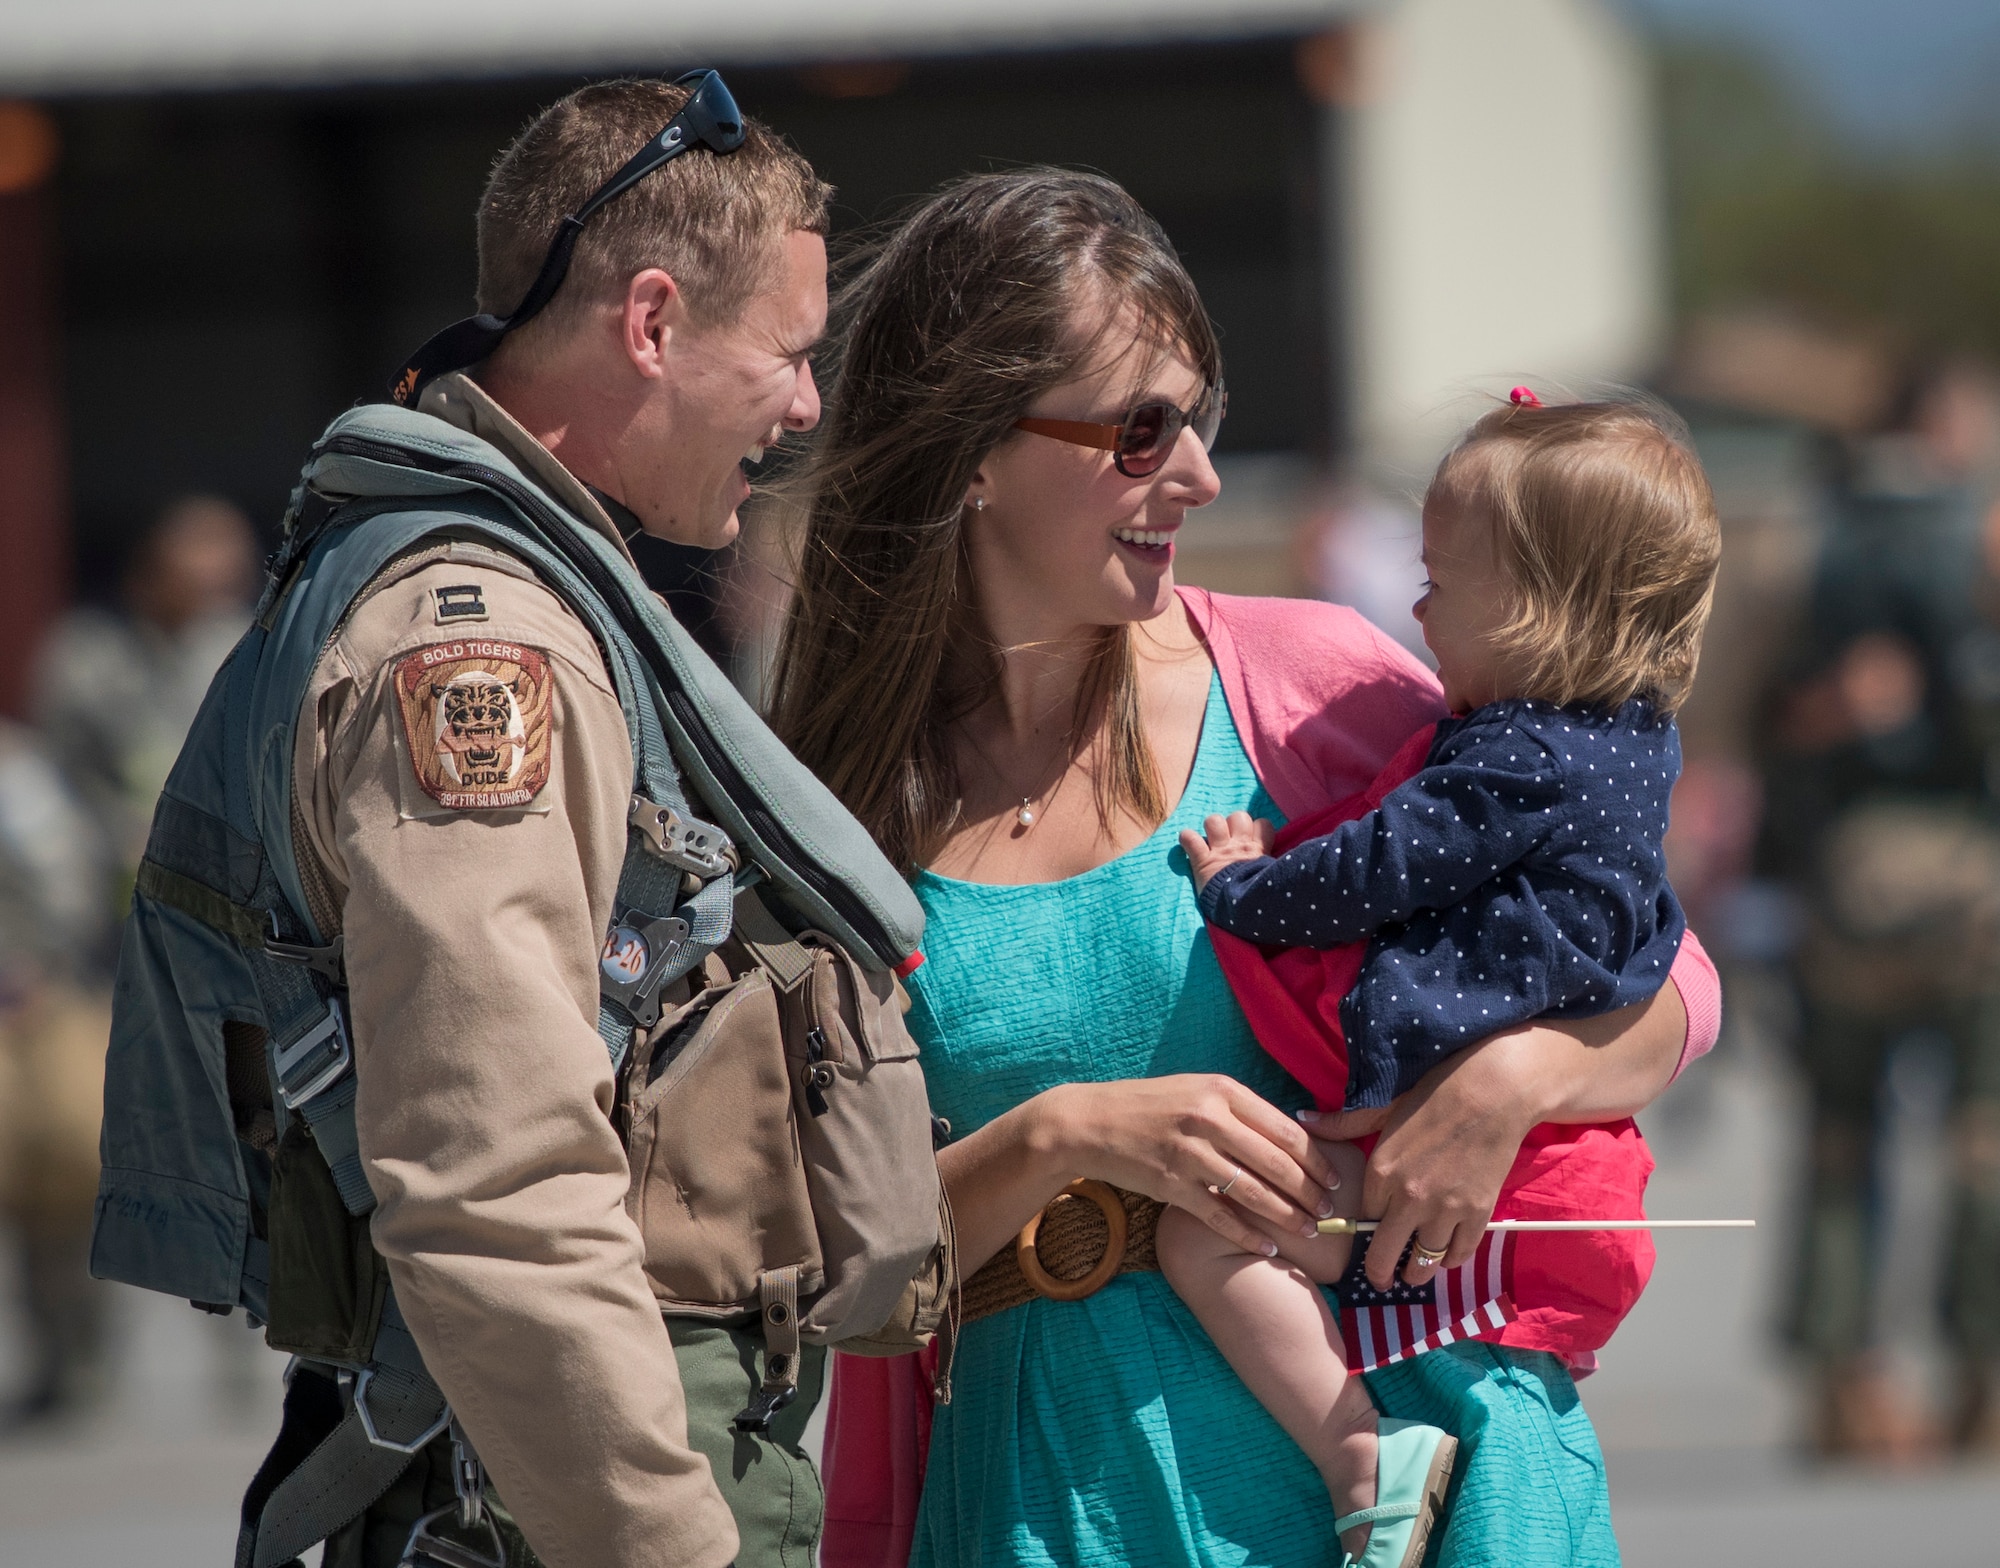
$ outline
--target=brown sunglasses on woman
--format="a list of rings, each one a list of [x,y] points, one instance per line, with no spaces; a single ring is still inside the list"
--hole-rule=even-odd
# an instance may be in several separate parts
[[[1171,454],[1183,428],[1193,428],[1205,451],[1211,451],[1227,407],[1227,392],[1219,385],[1206,390],[1190,409],[1184,410],[1164,401],[1144,403],[1131,409],[1120,423],[1108,424],[1037,418],[1019,418],[1013,428],[1071,443],[1113,452],[1116,470],[1127,477],[1142,478],[1157,472]]]

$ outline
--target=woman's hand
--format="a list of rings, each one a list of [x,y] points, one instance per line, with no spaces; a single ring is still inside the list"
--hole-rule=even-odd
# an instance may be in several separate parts
[[[1410,1284],[1424,1284],[1440,1266],[1453,1267],[1469,1259],[1477,1248],[1504,1179],[1528,1131],[1541,1119],[1530,1095],[1523,1093],[1521,1065],[1509,1049],[1511,1036],[1500,1036],[1450,1057],[1392,1105],[1381,1110],[1323,1115],[1303,1112],[1301,1120],[1316,1137],[1354,1138],[1379,1129],[1383,1136],[1368,1159],[1361,1212],[1382,1222],[1368,1242],[1367,1275],[1378,1291],[1393,1285],[1396,1265],[1409,1241],[1442,1259],[1424,1266],[1414,1254],[1402,1277]]]
[[[940,1151],[939,1162],[952,1203],[963,1271],[970,1273],[1011,1242],[1023,1224],[1075,1178],[1091,1177],[1184,1208],[1236,1245],[1269,1256],[1275,1250],[1250,1215],[1304,1236],[1320,1216],[1331,1213],[1339,1177],[1300,1124],[1237,1082],[1222,1075],[1193,1074],[1162,1078],[1062,1085],[1044,1092]]]
[[[1529,1130],[1543,1122],[1589,1122],[1629,1116],[1649,1103],[1670,1081],[1685,1039],[1686,1015],[1674,986],[1666,985],[1650,1001],[1592,1019],[1524,1025],[1450,1056],[1387,1109],[1350,1113],[1302,1113],[1302,1121],[1316,1138],[1355,1138],[1380,1129],[1382,1137],[1370,1156],[1361,1212],[1382,1222],[1369,1243],[1367,1274],[1376,1289],[1390,1289],[1397,1261],[1410,1241],[1439,1260],[1419,1265],[1414,1254],[1402,1277],[1412,1285],[1425,1283],[1439,1268],[1461,1265],[1476,1251],[1504,1180]]]
[[[1316,1220],[1332,1213],[1340,1177],[1300,1124],[1233,1079],[1219,1074],[1191,1074],[1102,1084],[1072,1084],[1052,1092],[1052,1112],[1068,1123],[1064,1142],[1074,1153],[1075,1175],[1093,1177],[1189,1211],[1234,1244],[1274,1257],[1273,1244],[1239,1209],[1301,1235],[1316,1234]]]

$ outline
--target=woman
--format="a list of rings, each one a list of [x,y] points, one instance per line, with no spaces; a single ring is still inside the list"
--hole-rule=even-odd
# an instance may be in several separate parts
[[[1222,400],[1219,345],[1193,286],[1157,226],[1109,181],[1031,169],[963,181],[931,201],[891,240],[849,292],[846,353],[824,430],[817,489],[774,689],[777,727],[910,873],[929,914],[926,964],[909,982],[934,1105],[955,1131],[940,1155],[967,1276],[992,1259],[1073,1179],[1089,1178],[1189,1210],[1241,1245],[1259,1246],[1245,1211],[1297,1226],[1325,1210],[1333,1174],[1291,1113],[1307,1100],[1251,1037],[1204,935],[1175,835],[1215,811],[1282,816],[1253,765],[1211,652],[1228,603],[1194,598],[1207,638],[1172,585],[1173,532],[1220,488],[1206,453]],[[1136,1270],[1080,1301],[1031,1300],[967,1324],[934,1429],[910,1561],[931,1564],[1332,1564],[1339,1554],[1318,1475],[1244,1389],[1157,1273]],[[1525,1133],[1543,1120],[1594,1121],[1643,1107],[1677,1070],[1688,1031],[1675,987],[1645,1006],[1573,1027],[1522,1028],[1455,1057],[1397,1106],[1370,1164],[1365,1202],[1385,1223],[1371,1254],[1392,1266],[1409,1236],[1455,1263],[1468,1256]],[[1461,1438],[1460,1480],[1439,1558],[1445,1564],[1615,1563],[1601,1458],[1566,1371],[1552,1358],[1477,1344],[1446,1347],[1369,1377],[1385,1413],[1442,1424]],[[1357,789],[1443,704],[1422,668],[1351,614],[1323,606],[1309,614],[1300,659],[1356,674],[1349,709],[1330,715]]]

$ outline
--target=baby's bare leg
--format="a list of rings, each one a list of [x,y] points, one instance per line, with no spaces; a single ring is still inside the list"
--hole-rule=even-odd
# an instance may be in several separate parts
[[[1185,1211],[1169,1208],[1161,1216],[1157,1246],[1162,1271],[1251,1391],[1320,1470],[1338,1515],[1373,1506],[1376,1499],[1376,1413],[1362,1380],[1348,1375],[1339,1328],[1318,1286],[1339,1279],[1352,1246],[1347,1237],[1305,1237],[1265,1226],[1280,1254],[1273,1258],[1242,1250]],[[1323,1145],[1342,1177],[1342,1212],[1358,1210],[1363,1161],[1351,1145]],[[1343,1540],[1349,1551],[1359,1553],[1368,1537],[1364,1526]]]

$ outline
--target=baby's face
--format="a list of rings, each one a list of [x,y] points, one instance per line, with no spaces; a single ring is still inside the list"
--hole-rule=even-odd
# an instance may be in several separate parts
[[[1423,515],[1423,560],[1427,573],[1426,591],[1413,607],[1426,643],[1437,660],[1449,709],[1458,714],[1508,696],[1503,662],[1495,646],[1495,635],[1508,617],[1509,586],[1498,564],[1492,525],[1482,513],[1462,506],[1436,488],[1426,499]]]

